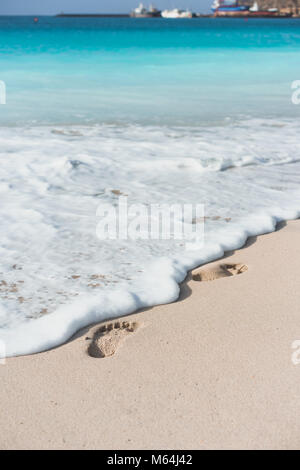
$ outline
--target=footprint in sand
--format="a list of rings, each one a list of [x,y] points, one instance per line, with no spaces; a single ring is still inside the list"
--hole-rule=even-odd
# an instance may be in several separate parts
[[[248,266],[244,264],[219,264],[221,265],[214,266],[210,268],[205,269],[201,269],[197,272],[193,273],[192,278],[195,281],[212,281],[220,278],[227,277],[244,273],[248,270]]]
[[[127,336],[136,331],[139,326],[137,322],[128,322],[125,321],[121,322],[116,322],[107,324],[99,328],[95,333],[91,343],[88,349],[88,353],[91,357],[100,358],[108,357],[114,355],[119,345]]]

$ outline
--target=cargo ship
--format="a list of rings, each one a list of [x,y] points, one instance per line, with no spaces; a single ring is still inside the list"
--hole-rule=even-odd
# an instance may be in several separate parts
[[[250,6],[240,5],[239,4],[238,0],[235,1],[231,0],[215,0],[211,8],[213,12],[216,16],[242,16],[248,13]]]
[[[292,13],[282,13],[276,8],[271,8],[263,10],[260,9],[258,3],[255,1],[252,7],[244,5],[240,5],[238,0],[215,0],[212,6],[212,10],[215,17],[236,17],[259,18],[286,18],[292,16]]]

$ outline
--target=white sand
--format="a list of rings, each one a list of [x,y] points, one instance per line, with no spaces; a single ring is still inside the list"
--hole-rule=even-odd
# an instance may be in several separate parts
[[[159,307],[122,319],[140,324],[137,329],[121,325],[121,341],[118,345],[118,328],[97,334],[94,344],[89,340],[99,327],[88,328],[66,345],[48,352],[28,357],[13,358],[0,368],[1,389],[0,449],[163,449],[291,449],[300,448],[300,366],[292,363],[292,342],[300,338],[300,221],[295,221],[273,234],[262,236],[248,246],[223,260],[200,270],[220,273],[220,265],[246,264],[248,268],[243,274],[202,282],[190,279],[182,288],[182,297],[177,303]],[[116,354],[105,358],[89,357],[87,349],[102,348],[103,336],[106,350],[111,354],[116,348]],[[209,274],[206,278],[211,279],[220,275]]]

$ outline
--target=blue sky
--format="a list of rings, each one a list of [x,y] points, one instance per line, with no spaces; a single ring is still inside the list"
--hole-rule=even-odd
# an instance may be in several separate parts
[[[106,13],[127,12],[136,6],[139,0],[1,0],[0,7],[0,15],[43,15],[53,15],[64,11],[65,13],[76,12],[81,13],[85,12],[90,13]],[[153,4],[161,9],[174,7],[183,8],[189,8],[198,12],[205,12],[209,11],[212,0],[153,0]],[[147,5],[148,1],[143,2]]]

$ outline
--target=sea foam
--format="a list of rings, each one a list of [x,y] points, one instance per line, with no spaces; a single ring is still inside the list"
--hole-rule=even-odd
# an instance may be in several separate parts
[[[224,252],[242,247],[248,237],[273,231],[279,221],[296,218],[300,216],[300,175],[298,125],[295,121],[249,120],[238,122],[228,122],[212,127],[172,127],[116,126],[112,125],[17,128],[1,128],[0,133],[1,154],[0,187],[2,202],[0,210],[1,234],[0,257],[0,340],[4,342],[7,356],[27,354],[42,351],[63,343],[83,326],[127,314],[141,308],[175,301],[179,294],[179,286],[190,269],[223,256]],[[205,204],[205,243],[200,249],[186,250],[182,240],[100,240],[96,237],[97,209],[101,204],[117,205],[120,193],[127,196],[128,203]]]

